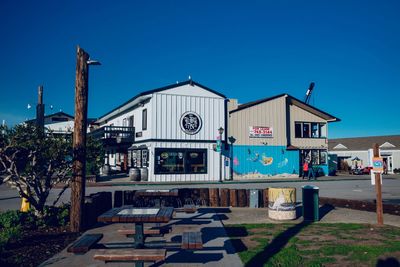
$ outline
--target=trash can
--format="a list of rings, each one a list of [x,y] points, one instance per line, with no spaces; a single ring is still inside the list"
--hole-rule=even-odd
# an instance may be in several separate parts
[[[296,219],[296,188],[286,188],[283,187],[279,188],[268,188],[268,214],[269,218],[276,220],[292,220]]]
[[[312,221],[314,222],[319,221],[319,187],[311,185],[306,185],[302,187],[302,206],[303,220],[306,221]]]

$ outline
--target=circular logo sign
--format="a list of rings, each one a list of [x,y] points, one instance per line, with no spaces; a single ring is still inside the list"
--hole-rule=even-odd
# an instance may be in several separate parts
[[[200,116],[194,112],[193,112],[189,111],[191,112],[186,112],[181,116],[180,123],[181,128],[184,132],[188,134],[193,135],[199,132],[202,126],[202,121]]]

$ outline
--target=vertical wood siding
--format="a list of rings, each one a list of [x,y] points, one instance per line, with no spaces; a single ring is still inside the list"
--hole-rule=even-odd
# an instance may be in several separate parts
[[[236,140],[235,145],[261,145],[266,142],[269,145],[281,145],[286,146],[286,103],[284,95],[283,97],[279,98],[253,106],[230,114],[229,123],[229,135],[234,137]],[[256,126],[273,127],[273,138],[249,138],[249,126]]]
[[[175,95],[160,93],[153,94],[152,102],[153,110],[157,110],[151,114],[152,117],[154,134],[151,138],[156,139],[201,140],[215,140],[218,135],[218,127],[224,127],[225,115],[223,98],[190,96],[180,95]],[[193,135],[187,134],[181,129],[180,120],[183,114],[188,111],[192,111],[200,115],[202,122],[202,126],[199,132]]]

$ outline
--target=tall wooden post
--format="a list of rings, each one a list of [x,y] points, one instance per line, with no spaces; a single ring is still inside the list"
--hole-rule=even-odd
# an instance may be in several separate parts
[[[37,126],[40,130],[42,133],[44,130],[44,111],[45,107],[43,103],[43,86],[39,86],[38,89],[38,102],[36,108],[36,124]]]
[[[381,180],[381,175],[378,171],[376,174],[375,172],[375,180],[376,200],[376,206],[377,220],[377,224],[379,225],[383,225],[383,208],[382,199]],[[377,143],[373,144],[373,156],[375,157],[379,157],[379,148]]]
[[[71,200],[70,223],[72,232],[77,232],[81,231],[83,226],[82,217],[83,204],[84,204],[86,172],[86,142],[87,120],[88,98],[88,65],[89,55],[82,49],[78,45],[77,50],[76,81],[75,84],[75,114],[73,140],[73,164],[71,190]]]

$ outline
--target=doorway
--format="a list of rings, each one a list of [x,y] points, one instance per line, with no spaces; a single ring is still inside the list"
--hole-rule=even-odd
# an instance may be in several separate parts
[[[385,163],[387,167],[387,172],[389,173],[393,173],[393,156],[385,156],[381,157],[383,158],[384,165]]]

